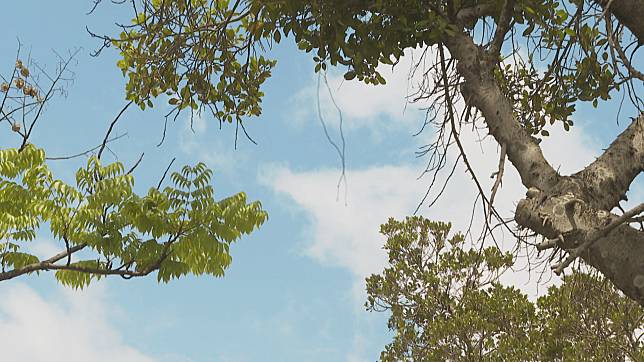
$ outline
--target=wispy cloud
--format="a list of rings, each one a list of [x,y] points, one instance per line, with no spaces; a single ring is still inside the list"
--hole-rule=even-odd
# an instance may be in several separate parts
[[[4,286],[0,303],[0,347],[3,361],[24,361],[73,362],[96,361],[152,362],[156,360],[128,345],[119,332],[110,322],[110,308],[105,304],[105,289],[95,285],[82,292],[77,292],[67,289],[60,291],[54,300],[45,298],[37,292],[24,284],[18,283]]]
[[[319,82],[319,99],[323,117],[329,120],[336,120],[338,116],[336,108],[333,103],[332,96],[345,119],[348,130],[363,128],[390,128],[391,120],[402,121],[408,127],[416,127],[418,120],[418,114],[416,110],[423,107],[423,103],[408,104],[407,99],[408,95],[418,88],[422,80],[422,72],[409,72],[413,65],[422,60],[420,50],[409,50],[395,67],[388,65],[378,65],[378,70],[386,80],[388,84],[375,86],[365,84],[355,79],[347,82],[341,73],[334,71],[327,74],[328,88],[323,78]],[[293,108],[288,110],[290,118],[300,122],[314,120],[318,118],[317,104],[318,100],[318,75],[314,75],[309,86],[302,89],[292,97]]]
[[[248,160],[249,156],[247,152],[242,148],[235,149],[234,144],[234,134],[231,134],[231,125],[225,124],[220,133],[212,129],[213,120],[207,120],[205,115],[195,115],[192,119],[187,120],[183,129],[179,135],[179,146],[181,151],[192,158],[204,162],[218,174],[227,175],[233,175],[238,171],[238,167]],[[239,134],[240,142],[247,142],[243,133],[240,129]]]
[[[310,216],[309,233],[310,239],[304,250],[306,255],[323,264],[337,266],[347,269],[355,276],[357,299],[362,301],[364,277],[381,270],[387,261],[382,247],[385,239],[379,234],[379,226],[390,217],[400,218],[412,214],[425,192],[429,182],[429,177],[417,179],[424,166],[418,162],[401,164],[372,166],[348,172],[348,193],[346,206],[341,193],[338,201],[336,188],[338,169],[322,169],[296,172],[283,165],[265,169],[261,176],[277,192],[285,195]],[[461,163],[456,169],[439,201],[431,209],[421,208],[420,213],[432,219],[452,222],[455,230],[466,230],[469,225],[473,203],[478,192],[472,179]],[[597,154],[597,150],[578,128],[569,133],[554,131],[542,143],[546,155],[555,167],[561,166],[560,171],[565,174],[576,171],[584,166]],[[489,137],[481,141],[478,133],[463,129],[461,135],[469,160],[484,190],[488,193],[494,181],[490,176],[496,169],[498,162],[498,145]],[[497,209],[505,216],[511,216],[517,200],[522,197],[525,191],[516,172],[508,162],[503,183],[495,202]],[[474,216],[473,231],[481,230],[483,223],[482,211],[478,210]],[[436,194],[442,185],[438,184],[432,191],[429,200]],[[449,170],[445,169],[442,176],[443,180]],[[509,244],[516,241],[508,239]]]
[[[378,226],[386,221],[388,217],[401,217],[408,214],[418,202],[417,196],[423,191],[423,184],[416,181],[417,171],[408,166],[385,166],[350,172],[346,205],[342,193],[338,200],[336,185],[339,170],[329,169],[302,172],[294,172],[283,166],[268,170],[267,179],[273,190],[287,195],[312,216],[311,230],[311,242],[306,246],[305,253],[316,260],[323,263],[347,268],[355,275],[361,277],[381,268],[385,261],[385,255],[382,250],[383,240],[378,231]]]

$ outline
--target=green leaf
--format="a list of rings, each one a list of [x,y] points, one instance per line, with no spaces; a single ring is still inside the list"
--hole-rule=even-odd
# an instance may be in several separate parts
[[[344,78],[347,80],[351,80],[355,78],[357,74],[356,73],[355,71],[351,70],[349,71],[348,71],[344,74]]]

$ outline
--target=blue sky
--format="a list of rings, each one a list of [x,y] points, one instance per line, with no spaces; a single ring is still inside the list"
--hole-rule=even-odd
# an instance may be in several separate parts
[[[386,315],[364,312],[364,277],[381,269],[386,263],[378,228],[389,216],[402,217],[413,212],[430,180],[418,178],[426,160],[414,158],[414,151],[434,137],[431,130],[413,138],[424,116],[418,105],[405,105],[405,96],[416,80],[406,81],[411,52],[394,72],[386,70],[388,85],[377,89],[341,80],[340,76],[329,74],[329,82],[344,116],[347,142],[347,194],[336,198],[336,185],[339,175],[338,160],[324,135],[316,114],[316,79],[309,56],[300,53],[287,41],[270,52],[279,62],[266,87],[263,116],[247,121],[247,129],[259,145],[253,145],[242,137],[234,150],[234,127],[225,125],[221,131],[211,117],[197,118],[191,131],[187,115],[168,125],[168,136],[161,147],[155,147],[162,135],[164,106],[143,112],[131,108],[119,122],[115,133],[128,135],[111,145],[106,161],[121,160],[128,168],[144,151],[145,155],[136,173],[136,189],[142,193],[157,182],[171,159],[177,157],[175,167],[204,160],[215,171],[213,181],[218,198],[244,190],[252,200],[261,200],[271,217],[260,230],[232,246],[233,263],[223,278],[189,277],[159,285],[154,277],[129,281],[105,279],[80,292],[59,287],[48,273],[0,284],[0,348],[6,361],[87,361],[374,361],[390,336],[386,329]],[[3,3],[4,18],[0,44],[0,72],[10,73],[19,37],[25,53],[50,70],[56,63],[53,51],[63,54],[72,49],[81,48],[72,69],[75,74],[66,96],[52,100],[31,141],[47,150],[49,156],[73,154],[95,146],[101,141],[109,124],[123,104],[123,77],[115,65],[117,53],[109,49],[96,59],[88,54],[100,44],[85,32],[85,25],[98,32],[111,33],[114,21],[128,21],[127,7],[117,7],[106,2],[91,16],[85,14],[90,7],[90,0],[66,1],[24,1]],[[598,111],[584,106],[575,116],[578,126],[568,135],[557,129],[543,143],[546,156],[565,173],[574,171],[593,159],[624,126],[633,111],[626,106],[619,127],[614,122],[614,103]],[[471,181],[460,168],[439,205],[421,213],[429,217],[451,221],[460,229],[466,225],[474,193]],[[489,190],[497,159],[497,146],[488,139],[478,143],[476,133],[462,135],[475,167]],[[524,191],[514,170],[508,171],[497,205],[508,216]],[[59,177],[71,181],[75,170],[86,161],[82,158],[50,164]],[[43,256],[60,249],[45,232],[29,247]],[[337,115],[324,94],[321,101],[332,136],[337,138]],[[514,274],[507,278],[533,294],[537,290],[526,275]],[[14,146],[18,140],[8,130],[1,130],[0,141],[3,147]],[[633,193],[642,196],[639,183]]]

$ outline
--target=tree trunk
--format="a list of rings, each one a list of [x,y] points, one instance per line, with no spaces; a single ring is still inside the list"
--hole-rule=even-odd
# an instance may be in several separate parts
[[[535,189],[530,198],[522,200],[517,205],[515,219],[519,226],[528,228],[550,239],[559,239],[557,246],[570,251],[597,235],[600,230],[619,217],[610,212],[624,196],[634,178],[644,169],[644,114],[640,115],[611,145],[601,156],[581,171],[571,176],[560,176],[546,160],[539,146],[520,125],[513,115],[511,104],[501,91],[492,73],[498,58],[489,56],[486,51],[476,45],[468,35],[461,33],[449,38],[445,44],[457,62],[457,70],[464,79],[461,90],[467,104],[474,106],[482,113],[490,133],[499,143],[506,146],[508,159],[518,171],[525,187]],[[644,233],[624,224],[597,240],[590,248],[580,255],[583,260],[601,272],[629,297],[644,307]]]

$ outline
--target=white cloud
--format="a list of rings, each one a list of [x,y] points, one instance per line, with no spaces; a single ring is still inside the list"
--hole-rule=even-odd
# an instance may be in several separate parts
[[[425,191],[430,177],[417,179],[423,164],[408,164],[377,166],[348,171],[348,204],[336,200],[336,186],[339,170],[329,169],[295,172],[284,166],[275,166],[260,177],[268,179],[269,184],[275,191],[287,195],[312,218],[307,233],[311,237],[305,248],[305,253],[320,263],[347,268],[354,276],[356,281],[354,295],[360,303],[363,299],[364,290],[363,281],[366,276],[378,272],[385,266],[386,256],[382,248],[385,239],[379,234],[379,226],[390,217],[400,218],[412,214]],[[461,164],[449,182],[443,195],[431,209],[421,208],[420,214],[433,219],[453,222],[453,230],[463,231],[468,227],[473,203],[477,193],[474,182]],[[561,173],[575,172],[593,159],[599,149],[589,147],[590,143],[578,128],[568,133],[553,131],[551,136],[542,142],[545,153],[555,167],[561,164]],[[474,169],[484,190],[488,193],[494,181],[490,176],[496,170],[498,163],[498,146],[490,136],[478,142],[479,134],[463,128],[461,136],[470,163]],[[495,205],[502,215],[508,217],[512,215],[516,202],[524,195],[525,189],[512,165],[508,161],[502,186],[496,198]],[[475,239],[484,222],[479,208],[472,227]],[[511,281],[526,288],[527,275],[511,275]],[[514,246],[515,240],[511,237],[506,237],[507,247]],[[440,189],[440,184],[434,186],[432,196]],[[446,166],[442,177],[449,171]]]
[[[39,260],[43,260],[51,257],[61,252],[65,248],[63,247],[57,246],[54,242],[46,239],[37,238],[37,239],[30,243],[26,244],[27,252],[32,254],[39,258]]]
[[[373,128],[390,127],[390,119],[403,120],[407,128],[416,127],[418,123],[418,112],[412,111],[424,107],[422,103],[407,105],[407,97],[413,90],[418,88],[422,79],[422,72],[410,73],[411,66],[421,60],[422,50],[407,50],[405,55],[395,67],[381,64],[377,68],[388,83],[384,85],[367,85],[357,80],[346,81],[340,72],[330,72],[327,76],[328,90],[322,77],[320,81],[320,103],[324,119],[328,122],[336,122],[338,116],[337,111],[329,95],[330,91],[346,122],[347,130],[366,127]],[[298,122],[307,121],[318,118],[317,101],[317,91],[318,75],[314,76],[310,86],[304,88],[292,97],[293,109],[289,109],[289,119],[294,119]],[[430,53],[424,61],[429,63]]]
[[[306,254],[323,263],[347,268],[355,275],[361,277],[378,270],[385,264],[385,253],[381,250],[384,239],[379,235],[378,226],[386,221],[388,217],[402,217],[410,212],[418,201],[418,196],[423,190],[422,183],[416,182],[417,172],[413,167],[401,166],[384,166],[349,173],[347,205],[342,198],[336,200],[336,186],[339,170],[331,169],[297,173],[282,167],[273,169],[268,177],[274,190],[288,195],[312,216],[312,239],[305,249]]]
[[[3,361],[66,362],[97,361],[150,362],[155,360],[128,345],[110,323],[110,310],[105,303],[104,290],[98,286],[94,286],[81,292],[65,289],[53,300],[46,300],[34,290],[21,283],[17,283],[4,286],[0,306],[0,348]]]
[[[540,145],[546,158],[554,168],[559,170],[560,174],[569,175],[582,169],[597,158],[602,150],[598,141],[590,136],[581,127],[572,127],[569,132],[564,131],[561,126],[557,125],[552,127],[549,137],[544,137]]]
[[[352,346],[352,350],[348,354],[346,358],[347,362],[365,362],[370,360],[365,357],[365,351],[367,348],[367,341],[364,335],[358,334],[353,337]]]
[[[337,170],[316,170],[296,173],[284,168],[278,168],[273,174],[272,184],[275,190],[286,193],[313,216],[311,243],[306,250],[308,255],[323,263],[339,265],[348,269],[358,278],[354,292],[362,295],[362,278],[380,270],[385,260],[381,248],[383,240],[377,232],[381,223],[391,216],[399,218],[412,213],[425,191],[431,176],[417,181],[416,177],[424,167],[419,163],[402,164],[370,167],[350,172],[349,196],[352,202],[346,207],[334,201]],[[405,107],[418,108],[427,105],[422,103],[407,105],[407,96],[419,88],[430,88],[431,84],[423,83],[422,72],[416,72],[410,77],[410,68],[423,62],[417,69],[427,69],[435,59],[431,51],[423,55],[421,49],[407,52],[395,69],[382,65],[378,68],[388,81],[386,86],[369,86],[357,81],[346,82],[341,75],[331,74],[328,79],[333,95],[344,116],[348,129],[367,128],[377,134],[396,128],[408,130],[417,125],[421,116],[419,112],[403,112]],[[596,143],[574,126],[569,133],[555,127],[542,142],[543,154],[561,174],[569,174],[579,170],[593,160],[599,150]],[[459,165],[444,193],[431,210],[421,209],[421,213],[429,218],[453,222],[454,230],[464,230],[468,228],[473,202],[478,192],[464,165]],[[461,132],[461,138],[470,162],[484,190],[488,193],[494,181],[490,176],[497,169],[499,148],[490,135],[480,140],[486,133],[485,128],[479,132],[464,128]],[[525,191],[516,172],[507,161],[504,181],[494,203],[503,216],[511,216],[518,201]],[[298,117],[317,117],[315,81],[312,86],[306,87],[294,97]],[[326,122],[337,119],[336,111],[328,96],[326,88],[322,84],[320,100]],[[484,221],[480,212],[475,217],[472,230],[480,230]],[[432,141],[437,135],[428,128],[422,136]],[[429,199],[441,188],[440,182],[433,189]],[[453,149],[448,167],[454,160],[457,150]],[[423,140],[419,137],[413,143],[422,144]],[[521,280],[513,275],[513,280],[520,284]],[[447,173],[443,172],[443,181]]]

